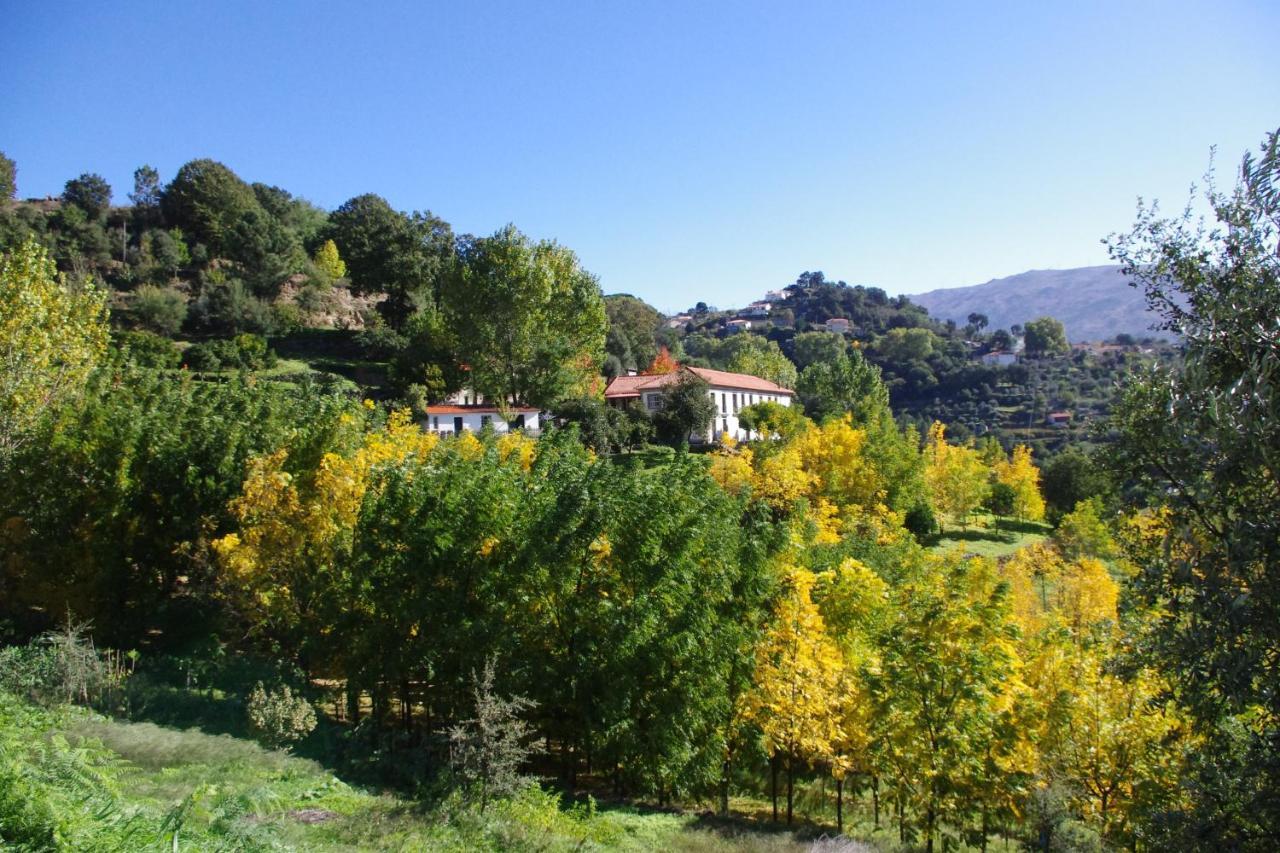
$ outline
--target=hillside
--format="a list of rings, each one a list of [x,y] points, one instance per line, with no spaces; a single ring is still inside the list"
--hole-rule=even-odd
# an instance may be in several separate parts
[[[982,313],[988,317],[990,328],[1006,328],[1045,315],[1052,316],[1064,323],[1070,341],[1098,341],[1126,333],[1139,338],[1164,334],[1150,329],[1155,317],[1147,309],[1141,291],[1128,285],[1114,264],[1061,270],[1034,270],[972,286],[939,289],[910,297],[912,301],[928,309],[931,315],[963,325],[970,313]]]

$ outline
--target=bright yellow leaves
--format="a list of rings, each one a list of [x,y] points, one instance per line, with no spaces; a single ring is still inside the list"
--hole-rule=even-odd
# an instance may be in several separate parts
[[[1044,518],[1045,506],[1039,487],[1040,473],[1032,461],[1030,449],[1024,445],[1016,445],[1009,460],[997,462],[995,466],[995,473],[998,482],[1009,487],[1013,494],[1013,514],[1021,520],[1040,521]]]
[[[107,349],[108,340],[107,313],[104,293],[88,282],[75,289],[64,286],[45,248],[30,240],[11,252],[0,255],[0,457],[9,453],[22,443],[46,411],[77,393]]]
[[[1087,557],[1072,561],[1066,561],[1055,548],[1041,543],[1019,550],[1001,567],[1002,576],[1009,582],[1014,614],[1025,630],[1036,631],[1050,623],[1063,625],[1079,630],[1107,621],[1115,622],[1117,615],[1118,588],[1103,563],[1096,559]]]
[[[288,454],[283,450],[252,460],[240,495],[229,505],[240,529],[213,542],[213,547],[231,579],[231,593],[246,608],[278,626],[293,626],[305,606],[298,593],[316,573],[334,564],[359,515],[374,470],[380,466],[399,464],[410,458],[425,459],[440,439],[418,428],[406,412],[393,412],[382,429],[368,431],[359,447],[349,455],[331,452],[324,455],[309,482],[300,481],[284,469]]]
[[[331,279],[341,279],[346,277],[347,271],[346,265],[340,256],[337,246],[333,240],[326,240],[316,252],[313,262],[318,269]]]
[[[839,650],[826,634],[824,622],[810,595],[816,580],[811,572],[795,566],[783,568],[786,590],[779,602],[773,619],[757,651],[756,683],[747,715],[760,726],[769,755],[782,753],[791,758],[811,759],[827,756],[837,735],[837,696],[842,666]]]
[[[925,467],[924,476],[933,506],[937,512],[963,522],[980,506],[990,492],[988,471],[979,453],[971,447],[961,447],[948,444],[945,437],[945,426],[935,421],[930,429],[925,450]]]

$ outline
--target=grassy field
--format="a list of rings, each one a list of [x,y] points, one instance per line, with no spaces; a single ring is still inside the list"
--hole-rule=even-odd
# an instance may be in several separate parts
[[[49,844],[34,849],[407,851],[411,850],[680,851],[786,853],[810,850],[856,853],[878,849],[846,838],[826,839],[821,828],[810,824],[793,832],[741,818],[721,821],[704,812],[644,809],[626,805],[598,805],[589,799],[575,803],[536,786],[515,798],[495,803],[483,815],[452,800],[428,807],[392,794],[369,791],[346,784],[316,762],[263,748],[251,740],[137,722],[114,721],[79,709],[42,710],[4,696],[7,709],[0,712],[0,787],[5,787],[5,772],[17,767],[16,783],[0,796],[0,847],[20,823],[14,815],[24,808],[37,818],[46,812],[56,829]],[[764,813],[765,803],[735,800],[735,810]]]
[[[1050,525],[1033,522],[1022,522],[1008,518],[1000,518],[987,514],[974,517],[966,527],[962,528],[952,524],[948,525],[941,534],[927,541],[932,550],[947,551],[960,547],[965,554],[975,555],[995,559],[1006,557],[1022,548],[1045,540],[1052,534]]]

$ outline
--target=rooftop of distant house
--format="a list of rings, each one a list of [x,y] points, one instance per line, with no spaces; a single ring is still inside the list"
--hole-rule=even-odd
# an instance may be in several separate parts
[[[605,391],[606,398],[639,397],[645,391],[659,390],[678,380],[682,373],[689,373],[697,376],[715,387],[744,390],[752,392],[794,396],[794,392],[768,380],[746,374],[683,365],[677,370],[667,374],[618,376],[611,380]]]

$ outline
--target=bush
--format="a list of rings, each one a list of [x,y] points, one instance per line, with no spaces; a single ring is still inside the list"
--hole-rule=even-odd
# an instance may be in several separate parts
[[[182,356],[176,345],[170,340],[159,335],[144,331],[122,332],[115,337],[117,345],[127,360],[137,366],[148,368],[171,369],[177,368],[182,363]]]
[[[904,526],[919,540],[932,535],[937,531],[938,525],[936,517],[931,507],[924,503],[918,503],[907,512],[904,521]]]
[[[183,294],[171,288],[143,285],[136,290],[131,307],[133,318],[141,327],[160,334],[171,336],[179,331],[186,319],[188,311],[187,300]]]
[[[991,491],[984,505],[989,511],[998,516],[1009,516],[1014,514],[1016,499],[1016,494],[1011,485],[999,482],[992,485]]]
[[[494,661],[489,659],[480,678],[473,677],[474,684],[475,716],[452,728],[449,734],[450,763],[465,798],[478,804],[482,813],[491,799],[514,795],[532,784],[530,779],[518,772],[533,750],[528,743],[529,727],[518,715],[533,706],[533,701],[519,696],[504,699],[494,692]]]
[[[126,664],[126,657],[110,651],[98,651],[87,634],[85,625],[69,622],[63,629],[46,634],[37,642],[21,647],[0,647],[0,690],[43,704],[76,703],[102,708],[111,708],[118,705],[132,668]]]
[[[185,351],[183,361],[190,369],[204,372],[231,369],[259,370],[274,367],[278,360],[276,353],[269,347],[265,338],[251,333],[243,333],[232,339],[217,339],[194,344]]]
[[[316,716],[311,704],[302,696],[294,696],[289,686],[283,686],[276,690],[267,691],[262,682],[258,682],[248,698],[246,708],[249,728],[260,741],[270,748],[284,749],[308,735],[316,726]]]

